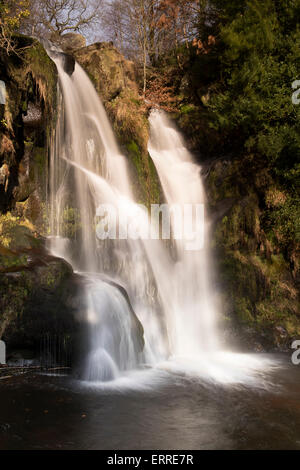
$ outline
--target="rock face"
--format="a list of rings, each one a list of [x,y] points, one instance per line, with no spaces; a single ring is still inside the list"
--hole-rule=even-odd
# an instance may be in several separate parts
[[[64,68],[67,74],[68,72],[69,76],[70,74],[71,76],[74,71],[75,67],[75,61],[73,57],[69,54],[64,54]]]
[[[76,307],[80,306],[80,301],[72,302],[79,294],[79,281],[73,273],[72,267],[63,260],[50,255],[45,248],[45,243],[32,228],[30,222],[25,219],[21,220],[8,215],[0,216],[0,337],[6,342],[9,354],[13,348],[29,348],[33,353],[38,354],[41,342],[46,337],[63,337],[65,342],[71,343],[78,328],[76,320]]]
[[[147,145],[149,133],[148,124],[148,112],[143,99],[138,95],[137,74],[134,63],[125,59],[111,43],[97,43],[74,52],[74,56],[87,73],[92,81],[101,98],[112,123],[123,152],[128,158],[133,176],[135,195],[139,202],[148,205],[159,202],[161,195],[159,181],[155,168],[147,150]]]
[[[288,350],[293,339],[300,337],[299,294],[299,267],[296,262],[296,244],[291,243],[286,251],[282,249],[282,234],[277,238],[280,233],[274,224],[266,226],[266,218],[270,212],[267,207],[276,203],[278,210],[286,204],[286,199],[283,193],[276,189],[276,184],[269,172],[262,167],[251,173],[249,169],[253,163],[250,156],[241,160],[237,159],[221,158],[210,164],[206,180],[206,185],[211,211],[215,221],[214,248],[222,294],[222,308],[230,337],[238,339],[241,347],[260,350],[268,350],[273,349]]]
[[[124,90],[131,91],[138,99],[138,89],[136,81],[137,79],[136,70],[133,62],[126,60],[111,43],[96,43],[79,50],[74,53],[75,58],[91,77],[99,94],[104,102],[110,101],[117,97]]]
[[[26,48],[23,58],[6,56],[3,49],[0,53],[0,77],[6,84],[6,105],[0,105],[0,212],[4,213],[9,210],[15,210],[17,203],[26,203],[26,210],[42,214],[42,202],[45,196],[47,163],[47,135],[50,131],[52,116],[56,102],[56,87],[57,79],[56,68],[40,44],[30,38],[19,37],[20,45]]]
[[[86,42],[85,37],[77,33],[67,33],[60,37],[59,42],[59,43],[63,50],[67,52],[67,53],[71,53],[76,50],[77,50],[86,46]]]

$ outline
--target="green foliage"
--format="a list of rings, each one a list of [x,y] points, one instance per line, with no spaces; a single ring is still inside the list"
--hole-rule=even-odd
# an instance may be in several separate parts
[[[300,198],[295,196],[296,197],[289,196],[283,204],[270,209],[266,213],[266,224],[271,232],[271,237],[276,238],[276,242],[283,248],[284,248],[295,243],[300,243]]]
[[[195,110],[195,106],[191,104],[183,104],[180,108],[180,113],[183,114],[188,114],[194,111]]]
[[[220,29],[220,39],[225,50],[221,57],[222,81],[220,80],[210,103],[212,115],[212,126],[223,134],[228,141],[236,140],[249,151],[256,152],[265,159],[266,163],[272,165],[279,175],[285,177],[286,171],[293,180],[293,172],[300,155],[300,130],[299,126],[300,108],[292,104],[292,82],[298,78],[300,62],[300,30],[297,24],[300,11],[300,1],[286,0],[281,2],[252,0],[246,2],[246,8],[238,13]]]

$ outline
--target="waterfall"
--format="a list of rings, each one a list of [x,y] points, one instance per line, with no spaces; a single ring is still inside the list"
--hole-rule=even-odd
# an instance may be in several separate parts
[[[209,224],[205,211],[205,195],[200,173],[200,167],[194,161],[187,149],[179,133],[174,127],[163,111],[153,110],[150,116],[150,138],[148,149],[158,173],[167,203],[181,207],[183,214],[185,205],[195,206],[202,205],[204,212],[204,217],[196,228],[199,232],[199,240],[203,238],[203,243],[199,249],[193,250],[186,250],[187,234],[175,240],[175,259],[169,274],[168,296],[172,301],[171,310],[168,317],[168,322],[171,333],[173,354],[179,356],[196,356],[200,354],[219,350],[216,322],[217,323],[216,307],[212,290],[209,253]]]
[[[159,176],[169,214],[170,238],[164,241],[157,236],[159,221],[154,222],[147,209],[137,204],[131,190],[131,181],[126,159],[120,152],[104,108],[89,78],[77,62],[71,77],[63,69],[63,54],[48,46],[48,53],[57,66],[59,78],[56,128],[51,140],[49,189],[50,225],[49,247],[52,253],[67,260],[81,277],[83,284],[81,304],[86,325],[86,352],[82,361],[82,378],[88,381],[104,382],[120,378],[129,371],[148,365],[192,374],[227,383],[255,380],[254,376],[266,367],[273,367],[268,360],[259,360],[255,357],[222,350],[219,343],[218,324],[218,313],[212,279],[209,245],[210,231],[206,208],[205,194],[199,166],[188,151],[179,133],[163,111],[153,110],[149,117],[150,133],[148,149]],[[99,237],[98,208],[103,204],[115,208],[118,214],[117,227],[122,234],[129,219],[136,231],[132,237]],[[184,216],[187,208],[196,208],[203,217],[193,222],[192,211],[188,211],[191,223],[180,232],[178,222],[172,211],[173,206]]]
[[[154,271],[158,271],[157,260],[164,260],[164,254],[159,241],[123,240],[99,240],[96,235],[97,222],[95,218],[99,204],[110,204],[122,213],[131,214],[137,225],[146,229],[150,227],[147,212],[137,205],[132,195],[126,160],[119,149],[104,108],[88,76],[76,62],[72,76],[65,73],[62,54],[57,50],[48,48],[48,52],[57,67],[59,77],[58,96],[58,113],[56,127],[51,144],[49,191],[50,213],[50,233],[49,241],[51,253],[65,258],[84,279],[84,294],[85,317],[88,324],[88,351],[84,366],[83,377],[88,380],[100,381],[114,379],[123,372],[144,363],[151,364],[168,356],[168,345],[163,316],[163,306],[160,306],[159,295]],[[143,327],[145,346],[141,346]],[[167,260],[163,266],[167,270]]]
[[[52,253],[67,260],[83,278],[83,300],[87,337],[86,355],[83,359],[83,378],[92,381],[104,381],[116,379],[126,371],[138,368],[144,364],[155,365],[161,364],[169,358],[201,364],[201,369],[222,375],[223,362],[218,359],[224,356],[219,343],[217,306],[213,287],[209,246],[210,232],[201,169],[187,149],[182,137],[163,111],[153,110],[149,116],[150,132],[148,150],[156,168],[168,209],[175,206],[184,216],[186,206],[202,208],[204,216],[178,235],[174,217],[170,213],[171,235],[170,240],[142,237],[142,233],[152,234],[153,222],[147,210],[136,203],[131,188],[131,180],[126,158],[121,153],[103,106],[89,78],[77,62],[71,77],[64,71],[62,54],[50,49],[49,54],[56,64],[59,76],[58,99],[58,112],[55,132],[52,138],[50,165],[50,218],[51,234],[49,241]],[[101,239],[97,236],[97,209],[102,203],[116,208],[121,216],[117,222],[118,228],[124,230],[122,214],[134,221],[140,235],[135,237],[120,237]],[[191,242],[196,240],[202,243],[191,248]]]

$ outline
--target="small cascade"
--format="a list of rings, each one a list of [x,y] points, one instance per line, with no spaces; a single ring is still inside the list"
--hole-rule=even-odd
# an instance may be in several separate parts
[[[203,185],[200,174],[200,167],[194,161],[187,149],[180,135],[163,111],[153,110],[150,116],[150,138],[148,149],[155,165],[160,179],[166,200],[169,206],[176,205],[181,208],[183,215],[186,205],[193,209],[197,206],[204,210],[204,215],[194,227],[195,239],[199,241],[199,246],[189,247],[191,236],[186,230],[179,239],[174,238],[175,250],[175,260],[169,273],[168,296],[172,301],[168,317],[168,325],[171,333],[172,351],[176,356],[195,355],[215,351],[219,348],[216,324],[217,319],[215,302],[212,288],[208,242],[209,238],[209,222],[205,213],[205,197]]]
[[[102,281],[94,276],[89,275],[85,287],[87,317],[89,324],[90,351],[87,357],[86,364],[84,368],[84,379],[91,381],[96,381],[100,379],[103,381],[116,379],[120,371],[136,368],[139,363],[138,359],[143,350],[142,333],[142,327],[137,318],[134,317],[134,313],[130,304],[121,291],[113,285]]]

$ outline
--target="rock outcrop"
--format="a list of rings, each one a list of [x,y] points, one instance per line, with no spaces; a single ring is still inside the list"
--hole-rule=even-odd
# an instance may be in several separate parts
[[[65,52],[70,53],[86,46],[86,39],[81,34],[75,33],[70,32],[63,35],[59,38],[59,44]]]
[[[6,83],[6,104],[0,106],[0,213],[15,209],[17,203],[26,203],[26,211],[42,214],[42,203],[45,196],[47,163],[47,141],[50,131],[52,117],[55,111],[56,99],[56,85],[57,79],[56,68],[40,44],[30,38],[20,37],[21,46],[26,47],[23,57],[8,56],[2,51],[0,55],[0,79]]]
[[[282,249],[283,235],[273,222],[268,224],[268,218],[274,209],[270,204],[275,204],[278,210],[283,211],[288,199],[277,187],[269,171],[262,167],[253,172],[248,171],[253,166],[252,156],[242,159],[220,158],[208,165],[206,184],[209,204],[214,221],[214,233],[213,246],[219,275],[218,279],[222,295],[222,310],[231,340],[235,337],[241,347],[259,350],[288,350],[293,339],[300,337],[299,287],[299,266],[296,261],[298,257],[295,251],[297,244],[292,240],[285,250]]]
[[[122,150],[128,157],[133,174],[134,188],[135,195],[139,202],[148,205],[152,203],[158,203],[161,197],[159,181],[152,161],[148,154],[147,147],[149,134],[148,123],[148,111],[144,101],[138,94],[138,75],[134,63],[125,59],[111,43],[96,43],[74,52],[75,58],[88,74],[101,98],[112,123]]]
[[[10,213],[0,216],[0,337],[6,342],[9,354],[13,348],[24,348],[29,349],[38,356],[41,342],[45,337],[61,336],[67,342],[71,343],[78,328],[76,313],[80,307],[79,294],[80,279],[73,274],[72,267],[65,261],[50,255],[46,248],[44,239],[39,236],[28,219],[14,217]]]

